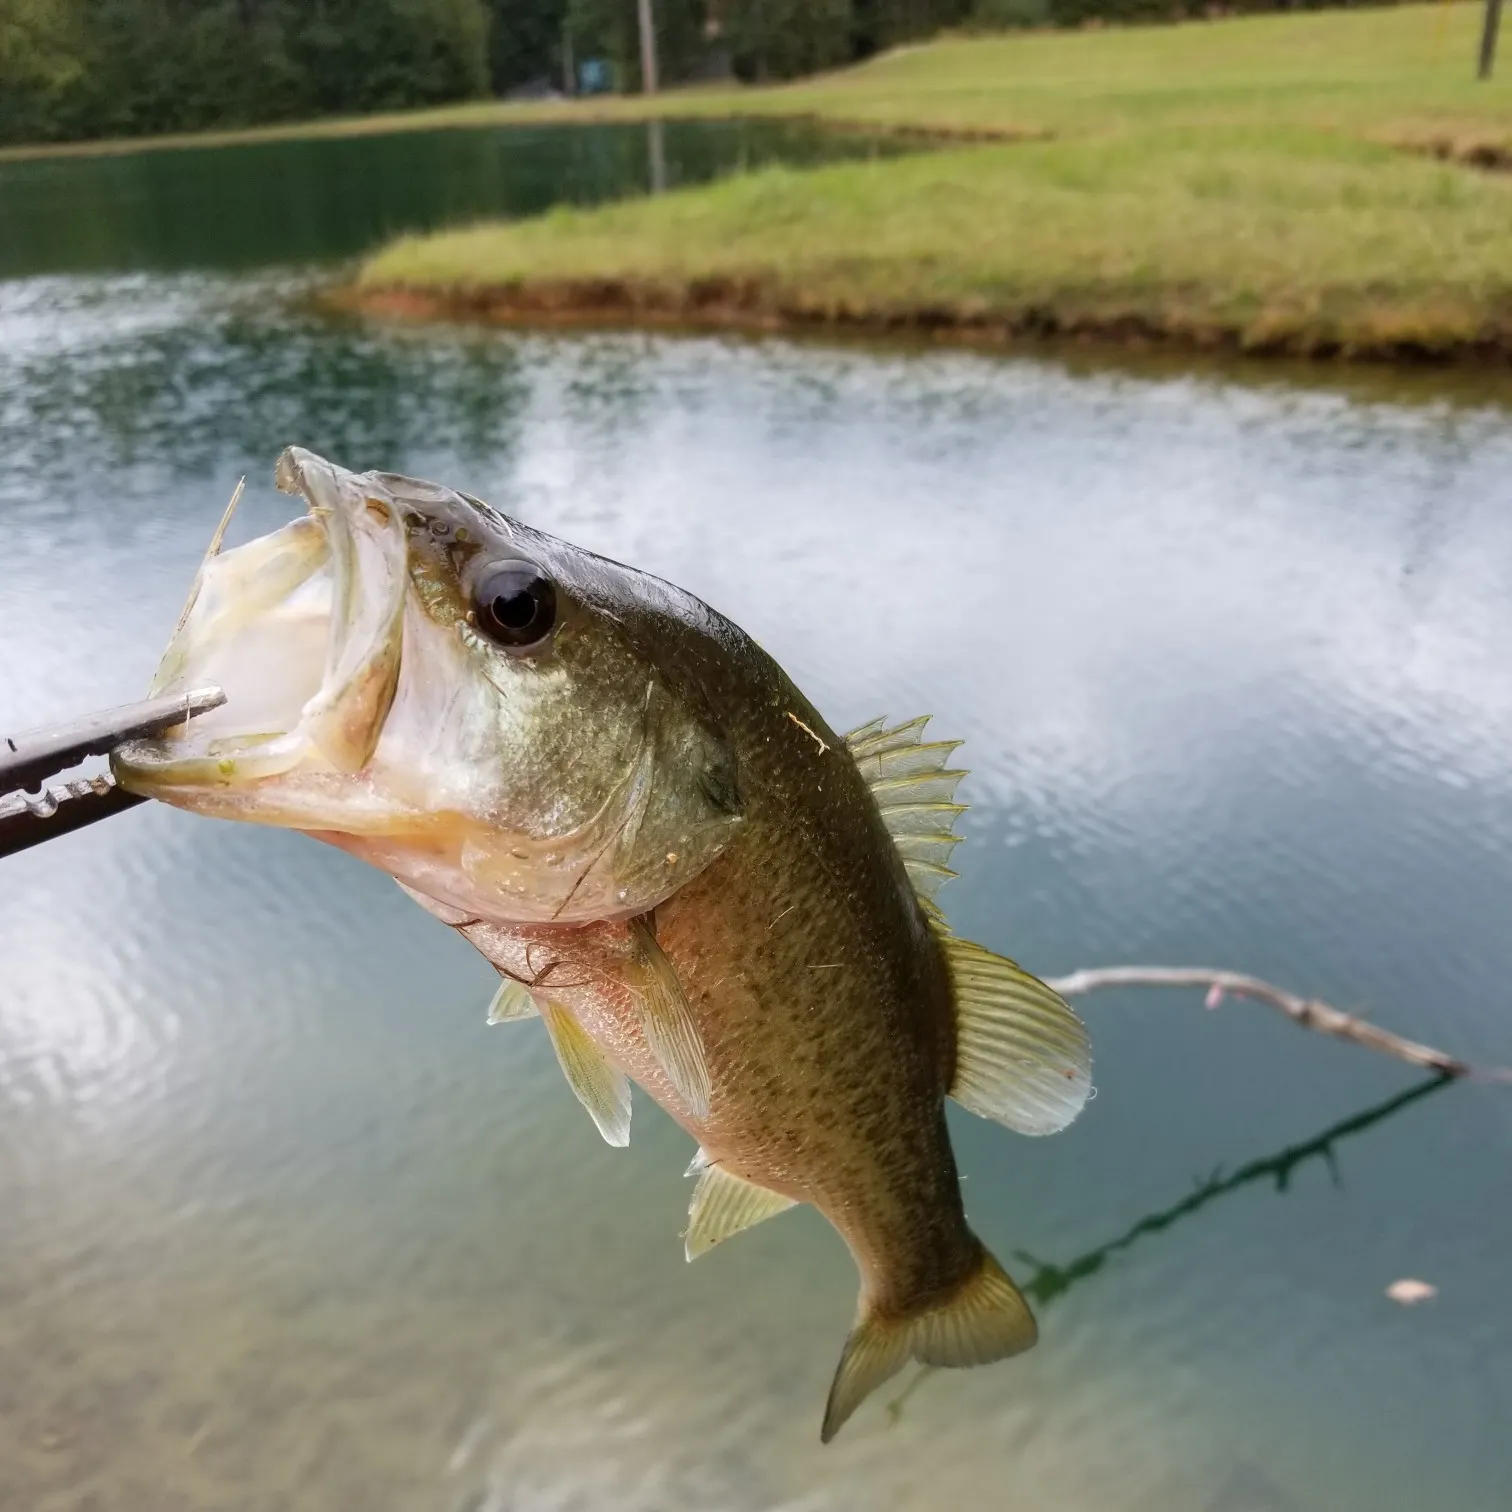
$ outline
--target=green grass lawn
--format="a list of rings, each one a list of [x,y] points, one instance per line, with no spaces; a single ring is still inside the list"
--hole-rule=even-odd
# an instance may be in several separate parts
[[[1407,148],[1499,154],[1512,145],[1512,58],[1501,81],[1479,84],[1471,75],[1479,6],[1439,4],[1141,28],[951,40],[891,55],[844,73],[773,90],[687,92],[662,98],[663,114],[785,111],[897,126],[986,130],[1036,138],[800,171],[769,170],[662,196],[401,240],[367,261],[356,284],[358,302],[420,313],[465,311],[518,319],[602,317],[744,325],[843,323],[998,335],[1026,329],[1145,334],[1258,349],[1388,356],[1512,351],[1512,174],[1482,171]]]
[[[1133,333],[1249,348],[1384,356],[1512,352],[1512,174],[1464,166],[1473,155],[1512,167],[1512,38],[1498,80],[1473,79],[1480,4],[1436,4],[1267,16],[1166,26],[953,39],[889,54],[858,68],[782,87],[679,90],[658,97],[515,105],[493,103],[204,137],[45,149],[70,152],[489,123],[784,113],[885,127],[1001,134],[1006,141],[803,171],[769,170],[663,196],[402,240],[368,260],[348,298],[360,304],[419,313],[467,312],[509,319],[602,318],[765,326],[848,323],[870,328],[925,327],[990,339],[1024,329]]]

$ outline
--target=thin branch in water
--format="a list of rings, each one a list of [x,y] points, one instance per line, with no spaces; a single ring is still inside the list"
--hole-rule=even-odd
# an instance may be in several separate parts
[[[1117,966],[1081,969],[1060,977],[1046,978],[1047,985],[1064,997],[1077,997],[1105,987],[1156,987],[1206,989],[1205,1006],[1216,1009],[1227,995],[1266,1003],[1303,1027],[1392,1056],[1400,1061],[1450,1077],[1512,1083],[1512,1069],[1477,1066],[1436,1048],[1402,1037],[1317,999],[1305,998],[1258,978],[1241,973],[1197,967]]]
[[[1438,1072],[1403,1092],[1335,1124],[1308,1139],[1292,1144],[1269,1156],[1254,1159],[1227,1175],[1220,1168],[1198,1183],[1190,1194],[1168,1207],[1141,1218],[1121,1234],[1061,1265],[1044,1262],[1020,1249],[1015,1255],[1034,1269],[1021,1283],[1021,1291],[1044,1309],[1078,1283],[1101,1271],[1108,1260],[1130,1249],[1141,1239],[1162,1233],[1226,1195],[1258,1182],[1272,1182],[1277,1193],[1287,1194],[1296,1170],[1313,1159],[1322,1162],[1336,1188],[1341,1187],[1336,1145],[1363,1132],[1448,1086],[1454,1078]]]

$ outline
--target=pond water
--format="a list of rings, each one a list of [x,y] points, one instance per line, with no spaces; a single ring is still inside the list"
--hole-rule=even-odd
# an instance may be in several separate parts
[[[971,1220],[1038,1303],[1041,1347],[1011,1365],[931,1376],[892,1414],[887,1391],[822,1450],[818,1416],[855,1296],[841,1242],[809,1211],[783,1216],[689,1267],[680,1253],[689,1141],[642,1098],[629,1150],[606,1148],[563,1084],[539,1023],[486,1028],[490,969],[379,875],[310,841],[145,808],[0,864],[0,1503],[5,1512],[440,1512],[1018,1509],[1063,1512],[1497,1512],[1512,1493],[1512,1090],[1426,1082],[1397,1062],[1301,1032],[1264,1008],[1126,991],[1087,998],[1100,1094],[1071,1132],[1038,1142],[953,1114]],[[269,471],[283,444],[449,481],[577,542],[673,578],[734,616],[783,662],[836,726],[926,711],[966,745],[966,841],[943,899],[958,930],[1048,973],[1127,960],[1249,969],[1475,1059],[1512,1063],[1512,395],[1488,379],[1213,370],[615,334],[554,336],[323,321],[286,302],[287,275],[224,271],[227,231],[196,197],[257,160],[231,153],[47,165],[57,236],[8,224],[0,307],[0,727],[134,697],[144,688],[206,540],[238,476],[251,478],[241,535],[288,517]],[[86,256],[75,239],[110,174],[153,176],[165,222]],[[518,180],[546,184],[583,141],[450,135],[425,150],[503,162]],[[357,221],[385,224],[386,167],[416,143],[342,143]],[[257,230],[263,263],[307,259],[325,233],[278,221]],[[1403,1276],[1437,1285],[1437,1300],[1406,1309],[1384,1295]],[[36,192],[26,165],[0,168],[0,205]],[[344,217],[324,252],[352,252]]]
[[[505,214],[531,214],[559,203],[584,203],[697,183],[726,173],[778,162],[799,165],[846,157],[894,155],[907,149],[898,139],[822,130],[805,121],[737,119],[720,121],[420,130],[387,135],[267,142],[236,147],[0,162],[0,278],[55,272],[257,268],[359,255],[393,234]]]

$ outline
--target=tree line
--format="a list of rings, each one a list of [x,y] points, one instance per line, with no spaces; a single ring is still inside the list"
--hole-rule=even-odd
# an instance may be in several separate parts
[[[397,109],[504,93],[536,84],[562,88],[576,81],[580,63],[600,59],[614,88],[639,87],[636,0],[0,0],[0,142],[51,141],[238,126],[323,115]],[[671,83],[727,68],[746,78],[777,78],[841,63],[958,21],[971,8],[967,0],[655,0],[662,78]]]
[[[576,88],[586,62],[615,88],[639,88],[636,0],[0,0],[0,142],[54,141],[240,126],[315,116],[400,109],[541,87]],[[661,76],[669,84],[728,71],[744,81],[779,79],[841,65],[955,25],[1075,24],[1094,16],[1135,20],[1173,14],[1173,0],[655,0]],[[1284,4],[1289,0],[1244,0],[1244,6]]]

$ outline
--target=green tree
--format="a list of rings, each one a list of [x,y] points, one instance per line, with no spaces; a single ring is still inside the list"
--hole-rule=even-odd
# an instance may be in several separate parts
[[[304,115],[427,104],[488,92],[490,15],[485,0],[0,0],[0,140],[46,140],[235,125]]]
[[[54,121],[63,116],[84,67],[76,7],[67,0],[0,0],[0,141],[51,136]]]
[[[784,79],[845,64],[854,57],[852,0],[730,0],[721,7],[721,18],[736,75],[746,81]]]
[[[865,57],[884,49],[931,36],[944,28],[958,25],[972,16],[972,0],[852,0],[853,21],[852,32],[855,57]]]
[[[287,18],[290,57],[307,78],[316,109],[325,112],[391,109],[486,94],[489,81],[488,50],[489,13],[482,0],[314,0],[314,4],[281,6]]]
[[[568,0],[490,0],[489,78],[493,94],[503,94],[515,87],[543,78],[558,88],[562,83],[562,48],[564,28],[569,8]]]

